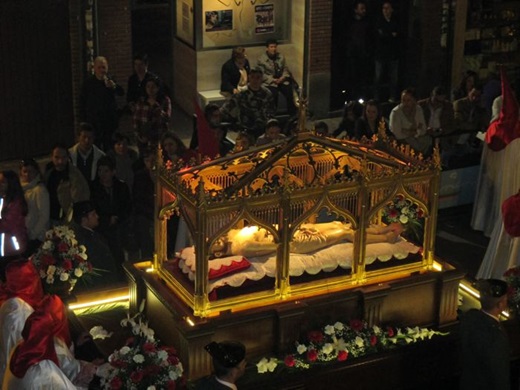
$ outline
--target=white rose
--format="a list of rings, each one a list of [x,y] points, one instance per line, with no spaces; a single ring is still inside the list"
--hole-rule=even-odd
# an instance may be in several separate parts
[[[79,268],[75,268],[74,273],[75,276],[79,278],[80,277],[83,275],[83,271]]]
[[[342,331],[344,328],[344,327],[343,323],[339,322],[336,322],[334,325],[334,326],[338,331]]]
[[[145,360],[144,356],[141,354],[137,354],[133,357],[133,361],[136,363],[143,363]]]
[[[333,350],[334,349],[332,345],[333,344],[328,343],[324,345],[322,349],[322,352],[326,355],[330,354]]]
[[[63,281],[67,281],[69,278],[69,274],[65,272],[64,272],[60,274],[60,280]]]
[[[126,355],[129,351],[130,353],[130,348],[127,346],[122,347],[119,351],[119,353],[122,355]]]
[[[401,209],[401,213],[403,214],[407,214],[409,213],[409,209],[408,207],[404,207]]]
[[[256,364],[257,368],[257,372],[260,373],[266,373],[268,370],[267,366],[268,362],[269,361],[265,358],[263,358]]]
[[[324,329],[324,333],[328,335],[332,335],[335,334],[335,330],[334,326],[330,325],[326,325]]]
[[[409,219],[407,215],[401,214],[400,218],[399,216],[399,222],[403,224],[404,224],[408,223]]]
[[[53,245],[52,241],[45,241],[42,246],[42,249],[48,251],[53,249]]]
[[[46,281],[47,284],[53,284],[54,282],[54,277],[52,275],[48,275],[50,276],[47,276]]]
[[[357,347],[362,348],[364,345],[364,341],[361,337],[357,336],[354,341]]]
[[[152,385],[153,386],[149,386],[148,385],[147,390],[156,390],[156,387]]]
[[[48,269],[47,270],[47,275],[51,276],[52,275],[55,273],[56,269],[57,268],[53,265],[49,265]]]
[[[179,376],[179,374],[174,370],[170,370],[168,373],[169,379],[174,380],[176,380]],[[134,359],[135,361],[135,358]]]
[[[157,354],[158,358],[162,361],[167,361],[168,357],[168,353],[164,350],[159,350]]]
[[[267,368],[269,372],[273,372],[275,369],[278,363],[277,359],[273,358],[271,358],[267,364]]]
[[[299,344],[297,347],[297,352],[300,354],[302,354],[306,352],[307,351],[307,347],[303,344]]]

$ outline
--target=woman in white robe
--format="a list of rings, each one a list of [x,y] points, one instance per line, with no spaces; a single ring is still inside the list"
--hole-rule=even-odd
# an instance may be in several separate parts
[[[66,376],[60,369],[57,355],[54,347],[55,321],[51,315],[43,311],[38,311],[31,314],[27,320],[23,332],[23,340],[15,349],[12,355],[8,369],[5,374],[2,389],[7,390],[34,389],[61,389],[65,390],[77,388]]]
[[[10,263],[6,269],[6,281],[0,288],[0,382],[3,378],[9,357],[12,351],[22,339],[22,333],[26,320],[41,303],[43,296],[43,291],[39,275],[31,261],[21,260]]]

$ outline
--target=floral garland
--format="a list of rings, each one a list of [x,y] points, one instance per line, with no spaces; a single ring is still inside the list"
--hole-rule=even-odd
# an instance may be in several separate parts
[[[184,381],[183,372],[183,367],[174,348],[159,345],[159,341],[155,339],[154,332],[142,318],[140,312],[135,316],[121,320],[121,327],[131,327],[133,337],[129,338],[124,346],[110,355],[107,363],[98,368],[97,374],[100,378],[101,388],[106,390],[113,389],[157,390],[162,389],[175,390],[178,385]],[[95,332],[99,333],[99,329]]]
[[[422,219],[424,216],[424,211],[410,200],[401,195],[397,195],[392,202],[387,204],[382,211],[382,219],[385,224],[398,223],[402,224],[405,230],[411,234],[415,239],[420,240],[420,233],[422,229]]]
[[[75,237],[74,231],[67,226],[56,226],[46,232],[45,239],[34,255],[32,255],[30,259],[34,264],[44,282],[43,285],[45,291],[51,293],[56,293],[63,287],[70,289],[74,287],[78,279],[94,273],[92,265],[88,260],[85,246],[79,245]]]
[[[410,344],[423,340],[430,339],[435,335],[445,335],[449,333],[443,333],[426,328],[414,327],[399,328],[391,327],[384,329],[378,326],[369,326],[365,321],[353,320],[348,323],[337,322],[333,325],[328,325],[319,331],[312,331],[307,334],[308,341],[304,343],[295,342],[296,351],[285,356],[283,360],[263,358],[256,364],[258,373],[274,372],[280,364],[288,368],[308,369],[314,364],[347,360],[390,349],[396,346]]]

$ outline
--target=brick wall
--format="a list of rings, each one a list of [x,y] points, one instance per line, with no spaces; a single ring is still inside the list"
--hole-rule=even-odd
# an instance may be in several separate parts
[[[75,122],[79,116],[79,106],[78,101],[84,70],[82,63],[81,49],[83,44],[81,41],[81,20],[80,22],[81,7],[80,0],[69,0],[69,26],[70,36],[71,58],[72,86],[73,106]]]
[[[328,116],[330,109],[331,73],[331,50],[332,28],[332,18],[333,0],[311,0],[309,4],[308,15],[309,13],[308,49],[307,54],[308,58],[307,69],[308,74],[303,76],[308,80],[307,92],[309,109],[316,117],[321,118]]]
[[[98,29],[98,33],[99,49],[97,55],[102,55],[107,58],[109,65],[109,71],[115,78],[118,82],[126,88],[126,81],[132,72],[132,47],[131,24],[131,13],[129,4],[129,0],[112,0],[108,1],[97,1]]]
[[[310,11],[309,51],[310,60],[309,65],[309,73],[320,72],[330,72],[331,41],[332,27],[332,10],[333,0],[311,0]]]

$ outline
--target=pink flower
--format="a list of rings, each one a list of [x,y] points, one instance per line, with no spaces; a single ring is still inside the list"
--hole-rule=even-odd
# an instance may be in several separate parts
[[[343,350],[338,352],[337,360],[340,361],[345,361],[348,357],[348,351]]]
[[[287,355],[284,360],[285,365],[288,367],[294,367],[295,363],[295,360],[293,355]]]

